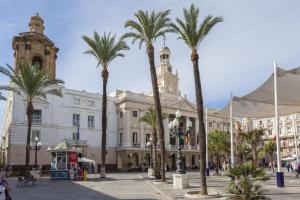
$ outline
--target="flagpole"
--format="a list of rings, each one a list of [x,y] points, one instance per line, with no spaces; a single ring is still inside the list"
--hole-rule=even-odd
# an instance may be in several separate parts
[[[277,187],[284,187],[284,179],[283,172],[281,172],[281,167],[280,150],[280,137],[278,129],[278,107],[277,90],[277,64],[275,60],[274,62],[274,95],[275,113],[275,128],[276,138],[277,156],[277,170],[276,174],[277,182]]]
[[[206,175],[209,176],[209,169],[208,154],[208,109],[206,106],[205,111],[205,124],[206,140]]]
[[[294,137],[295,151],[297,163],[299,162],[298,153],[298,147],[297,149],[298,143],[297,145],[298,141],[297,143],[296,130],[297,132],[295,122],[296,118],[296,114],[294,115],[293,116],[293,125]]]
[[[233,136],[233,117],[232,108],[232,104],[233,96],[231,92],[230,105],[230,135],[231,151],[231,165],[234,165],[234,151]]]

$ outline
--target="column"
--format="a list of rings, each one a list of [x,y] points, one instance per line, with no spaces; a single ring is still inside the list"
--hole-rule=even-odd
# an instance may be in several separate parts
[[[132,141],[132,136],[130,124],[131,113],[130,110],[127,109],[125,113],[124,114],[124,138],[126,138],[126,141],[123,142],[126,144],[125,147],[131,147],[132,142],[131,139]]]
[[[170,144],[170,140],[169,125],[169,116],[167,113],[168,118],[167,116],[163,121],[164,126],[165,138],[165,145],[166,149],[167,149],[171,148]]]
[[[145,148],[146,140],[146,138],[144,128],[144,122],[139,122],[140,124],[140,135],[139,133],[140,137],[139,139],[140,143],[140,148]],[[143,111],[139,111],[139,116],[143,116],[144,115]]]

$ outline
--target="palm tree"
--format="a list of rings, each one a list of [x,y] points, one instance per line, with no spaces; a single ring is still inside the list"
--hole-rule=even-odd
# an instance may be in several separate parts
[[[235,165],[231,168],[229,170],[227,174],[225,174],[233,179],[227,184],[226,191],[234,195],[233,197],[229,197],[229,199],[236,200],[255,200],[270,199],[262,194],[264,191],[261,185],[258,185],[254,183],[257,181],[265,181],[269,179],[264,170],[260,168],[257,168],[257,166],[250,162],[246,162],[238,165]]]
[[[107,83],[109,75],[108,68],[109,64],[117,57],[124,57],[124,55],[121,51],[130,49],[122,39],[116,41],[116,35],[111,36],[111,32],[107,35],[105,32],[102,37],[96,32],[94,32],[94,36],[95,37],[91,38],[87,36],[83,36],[83,40],[88,44],[89,48],[85,53],[92,55],[98,60],[97,67],[101,64],[102,68],[101,74],[103,81],[103,89],[102,112],[102,134],[101,157],[101,177],[105,179],[105,164],[107,151],[106,150],[106,140],[107,118],[107,93],[106,91],[107,87]]]
[[[19,65],[18,70],[14,69],[8,65],[5,67],[0,67],[0,73],[4,74],[10,79],[11,83],[9,86],[1,86],[2,89],[9,90],[17,93],[23,96],[26,101],[27,105],[26,112],[28,124],[26,146],[26,151],[25,172],[25,176],[28,176],[29,169],[30,151],[30,144],[32,121],[32,117],[34,109],[33,105],[35,100],[40,99],[46,99],[47,94],[51,94],[62,97],[61,86],[64,82],[64,81],[57,79],[50,79],[47,74],[46,74],[41,70],[35,66],[31,66],[27,63],[23,63]]]
[[[150,66],[150,70],[152,83],[153,94],[156,114],[157,114],[158,128],[160,139],[161,156],[162,170],[161,168],[162,174],[161,181],[165,181],[165,149],[164,132],[162,112],[161,108],[160,97],[158,89],[157,78],[155,66],[154,51],[153,43],[157,38],[161,37],[165,38],[165,33],[173,31],[168,27],[170,27],[171,21],[168,17],[170,10],[165,11],[156,13],[155,11],[150,12],[139,10],[135,15],[137,21],[131,20],[125,21],[125,28],[129,27],[133,31],[125,34],[122,38],[133,38],[132,43],[139,39],[139,47],[141,48],[142,44],[146,42],[146,48],[148,56]]]
[[[264,150],[263,148],[264,153],[270,156],[270,160],[272,171],[275,172],[275,167],[273,163],[274,157],[273,157],[276,150],[276,143],[273,141],[269,141],[266,145],[265,143]]]
[[[186,44],[192,51],[191,58],[193,65],[194,77],[196,98],[197,108],[197,112],[199,123],[199,135],[200,143],[199,141],[200,149],[200,168],[201,188],[201,192],[203,195],[207,195],[207,188],[205,172],[206,150],[206,137],[203,119],[203,99],[201,85],[200,75],[198,66],[198,62],[199,56],[197,50],[201,42],[214,26],[218,23],[223,21],[222,17],[217,17],[207,16],[204,20],[200,26],[198,26],[199,10],[193,3],[188,10],[183,8],[184,16],[184,20],[177,18],[176,20],[177,24],[172,24],[172,26],[175,31],[179,36],[179,39],[183,40]]]
[[[229,134],[225,132],[222,132],[218,130],[214,130],[208,134],[208,146],[210,154],[216,157],[216,164],[215,162],[216,167],[215,169],[218,175],[219,171],[220,160],[221,156],[224,156],[228,154],[229,152],[230,143],[229,138]]]
[[[240,158],[240,163],[241,163],[245,162],[251,151],[251,148],[250,150],[249,145],[241,143],[241,144],[237,146],[237,153]]]
[[[252,160],[253,164],[257,165],[258,163],[258,156],[259,148],[258,150],[259,145],[262,140],[262,136],[264,135],[264,130],[262,129],[255,129],[253,130],[243,134],[242,137],[244,137],[247,142],[251,145],[252,153]]]
[[[154,147],[154,169],[156,168],[157,164],[157,116],[154,108],[153,107],[149,107],[147,112],[140,118],[140,121],[144,122],[150,125],[152,128],[153,145]]]

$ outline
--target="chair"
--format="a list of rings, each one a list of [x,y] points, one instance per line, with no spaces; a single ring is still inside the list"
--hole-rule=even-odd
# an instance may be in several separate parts
[[[22,188],[25,184],[25,180],[23,176],[18,176],[18,178],[17,187],[21,186]]]

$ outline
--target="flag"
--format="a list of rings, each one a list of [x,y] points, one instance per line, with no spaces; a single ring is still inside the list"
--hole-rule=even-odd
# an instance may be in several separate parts
[[[80,136],[79,127],[79,123],[78,123],[77,136],[77,140],[80,140]]]

